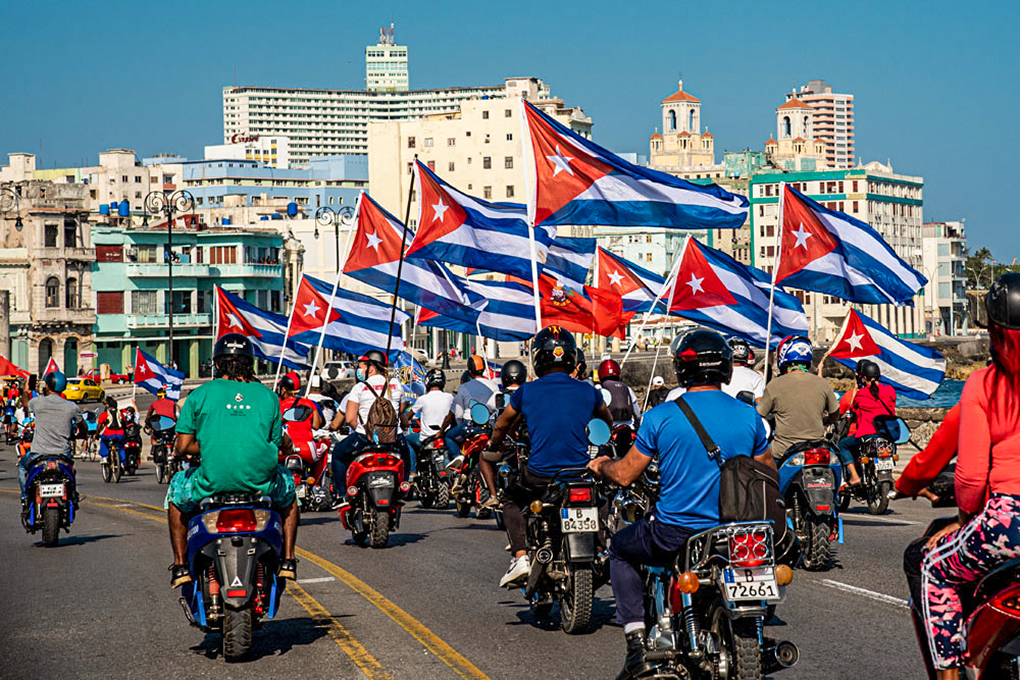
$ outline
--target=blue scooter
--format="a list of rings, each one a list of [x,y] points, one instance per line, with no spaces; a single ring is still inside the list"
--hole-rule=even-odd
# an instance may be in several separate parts
[[[205,632],[222,634],[222,654],[228,662],[243,659],[250,651],[253,629],[261,619],[272,619],[276,616],[285,584],[276,577],[282,546],[282,521],[266,497],[257,498],[249,494],[224,494],[203,500],[200,512],[190,519],[187,537],[188,561],[193,581],[183,587],[180,601],[190,623]]]
[[[75,518],[78,504],[74,471],[70,461],[65,457],[53,456],[40,458],[29,470],[25,484],[26,501],[22,516],[22,520],[26,531],[33,534],[42,529],[43,543],[47,548],[58,545],[60,528],[68,532]]]
[[[787,510],[787,517],[800,542],[803,567],[808,570],[823,570],[829,567],[832,538],[837,534],[842,544],[842,524],[838,515],[837,493],[842,472],[838,456],[830,442],[826,440],[816,440],[797,444],[786,451],[778,468],[780,488]]]

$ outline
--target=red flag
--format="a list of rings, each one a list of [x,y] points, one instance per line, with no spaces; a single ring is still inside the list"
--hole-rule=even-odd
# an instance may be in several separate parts
[[[330,307],[328,299],[323,295],[303,277],[296,295],[290,326],[289,337],[313,330],[320,330],[324,326],[342,318],[335,308],[331,310],[329,321],[326,321],[326,310]]]
[[[223,289],[218,286],[216,288],[218,303],[218,313],[216,338],[218,339],[227,333],[236,332],[248,337],[261,338],[262,336],[256,328],[250,324],[244,315],[240,313],[224,293]]]
[[[579,292],[561,284],[554,278],[544,274],[539,279],[539,287],[542,298],[542,319],[544,325],[558,325],[570,331],[581,333],[593,333],[610,337],[625,337],[625,327],[634,313],[623,314],[621,297],[612,291],[585,286],[583,295]]]
[[[873,339],[870,331],[855,310],[850,310],[840,334],[831,345],[832,349],[828,356],[837,359],[857,359],[879,355],[883,352]]]
[[[134,378],[133,382],[137,384],[156,377],[156,375],[149,366],[145,358],[140,349],[136,348],[136,357],[134,371]]]
[[[0,355],[0,375],[5,376],[17,376],[28,379],[29,373],[20,368],[6,358]]]
[[[836,249],[838,244],[832,232],[822,224],[818,215],[794,193],[789,185],[784,185],[783,208],[783,220],[778,268],[776,274],[776,284]]]
[[[723,305],[737,305],[736,300],[707,261],[698,244],[693,238],[689,238],[674,282],[670,311],[683,311]]]
[[[51,356],[43,373],[43,377],[44,376],[52,372],[59,372],[60,370],[53,357]]]

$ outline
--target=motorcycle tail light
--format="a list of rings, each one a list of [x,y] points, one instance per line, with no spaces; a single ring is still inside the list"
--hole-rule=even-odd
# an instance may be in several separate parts
[[[700,586],[700,581],[696,573],[692,572],[685,572],[674,576],[671,580],[669,592],[671,605],[674,612],[679,612],[683,610],[683,595],[696,593]]]
[[[48,461],[47,465],[47,469],[53,470],[57,468],[57,463],[54,461]]]
[[[351,497],[353,497],[357,495],[358,491],[358,487],[353,485],[347,488],[347,495]]]
[[[227,597],[233,598],[234,597],[245,597],[247,593],[247,589],[227,589]]]
[[[870,457],[864,456],[862,456],[859,461],[863,464],[867,464],[871,462],[871,461]]]
[[[993,605],[1000,609],[1006,610],[1011,614],[1020,615],[1020,596],[1011,588],[1011,594],[1000,595],[993,601]]]
[[[764,530],[756,530],[732,534],[729,538],[729,557],[731,565],[748,568],[760,566],[765,564],[770,555],[768,535]]]
[[[592,489],[589,487],[577,487],[568,489],[568,501],[572,503],[583,502],[591,502],[592,498]]]
[[[237,533],[261,531],[267,526],[270,512],[263,509],[241,508],[229,508],[205,514],[201,517],[207,531],[211,533]]]
[[[377,464],[383,466],[395,466],[400,462],[400,458],[390,455],[385,455],[377,458]]]
[[[804,457],[805,465],[829,465],[830,461],[830,454],[829,450],[822,448],[817,449],[810,449],[804,452]]]
[[[410,492],[411,484],[407,481],[405,481],[401,483],[399,487],[401,492],[407,493],[409,490]]]

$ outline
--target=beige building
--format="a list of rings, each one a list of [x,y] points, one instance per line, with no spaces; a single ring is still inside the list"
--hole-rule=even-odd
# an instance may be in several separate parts
[[[0,288],[10,292],[11,360],[31,373],[41,373],[52,356],[65,373],[76,374],[78,367],[91,367],[91,362],[81,359],[80,352],[92,349],[93,329],[96,317],[91,286],[91,268],[96,256],[90,242],[88,186],[82,185],[24,179],[12,182],[0,182],[0,189],[13,192],[0,202],[4,212],[0,213]],[[26,171],[31,164],[24,154],[13,154],[11,163]]]
[[[812,135],[804,138],[821,142],[825,169],[848,169],[853,167],[855,150],[854,137],[854,95],[833,93],[831,87],[822,79],[816,79],[786,94],[787,103],[795,100],[810,107],[810,115]]]
[[[455,110],[414,120],[370,123],[368,131],[369,186],[374,199],[400,219],[404,219],[414,158],[418,158],[443,179],[462,191],[488,201],[524,203],[526,199],[526,178],[528,174],[523,160],[522,131],[518,98],[522,96],[558,121],[584,137],[591,138],[592,120],[578,107],[567,107],[562,100],[549,97],[547,86],[538,78],[508,78],[505,96],[473,99],[461,102]],[[412,200],[410,218],[412,226],[417,222],[417,200]]]
[[[825,146],[823,141],[815,139],[813,125],[813,108],[806,103],[794,98],[776,108],[777,130],[777,139],[771,138],[765,142],[765,151],[770,162],[776,167],[791,172],[810,172],[826,169]]]
[[[708,166],[715,166],[714,145],[714,136],[706,129],[702,133],[701,120],[701,103],[699,99],[683,89],[683,79],[679,83],[679,90],[661,101],[662,115],[662,134],[657,131],[650,138],[650,166],[659,169],[666,169],[679,175],[680,172]]]

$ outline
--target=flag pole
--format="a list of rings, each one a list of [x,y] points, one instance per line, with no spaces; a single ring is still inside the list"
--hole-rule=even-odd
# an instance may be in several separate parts
[[[775,247],[771,279],[766,337],[765,358],[764,368],[766,377],[770,375],[771,332],[774,308],[774,297],[782,240],[783,220],[785,196],[785,182],[780,182],[780,190],[778,224],[774,243]]]
[[[651,389],[657,363],[661,348],[661,341],[656,344],[656,351],[650,373],[648,385],[646,389],[646,396],[642,407],[642,411],[647,409]],[[668,295],[667,300],[672,301],[675,290],[677,276],[674,276],[672,284]],[[664,316],[668,318],[668,307]]]
[[[391,314],[387,339],[386,356],[388,362],[389,360],[389,355],[392,345],[392,339],[399,289],[402,273],[402,269],[406,247],[406,241],[413,191],[418,170],[415,165],[415,170],[411,174],[407,199],[407,204],[400,247],[400,253],[398,262],[397,277],[395,284],[391,309]],[[417,163],[417,154],[414,155],[414,163]]]
[[[669,275],[662,285],[650,310],[646,312],[637,333],[633,335],[627,351],[620,363],[622,367],[629,357],[633,349],[636,344],[637,338],[644,330],[649,320],[651,315],[658,305],[663,295],[669,292],[670,294],[667,300],[664,314],[668,315],[668,308],[671,301],[678,269],[691,237],[689,235],[679,254],[674,261]]]
[[[292,323],[294,313],[296,305],[297,293],[304,275],[303,276],[303,269],[301,275],[298,280],[298,287],[294,290],[291,310],[288,316],[288,320],[281,348],[280,354],[277,361],[278,365],[274,379],[273,390],[275,392],[281,375],[283,363]],[[313,365],[312,370],[315,370]]]
[[[522,149],[525,161],[530,160],[530,164],[524,163],[532,169],[531,174],[525,169],[525,194],[527,198],[530,255],[533,293],[533,301],[536,325],[536,335],[542,328],[540,293],[538,280],[537,251],[534,232],[536,228],[537,176],[537,168],[530,128],[527,119],[527,105],[523,96],[519,98],[520,104],[518,108],[521,131]],[[534,374],[534,367],[532,363],[532,374]]]

